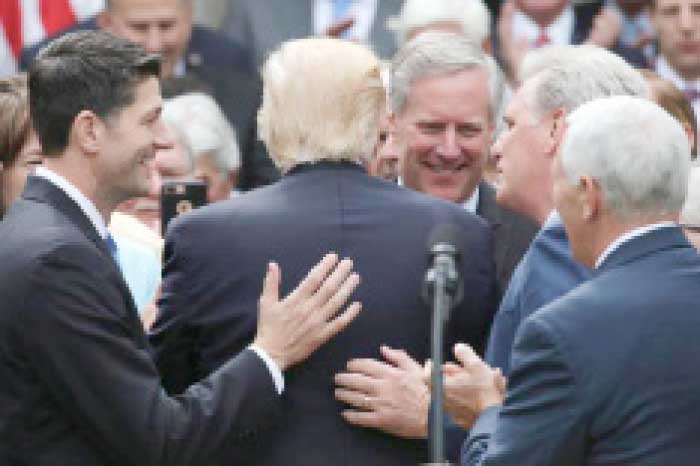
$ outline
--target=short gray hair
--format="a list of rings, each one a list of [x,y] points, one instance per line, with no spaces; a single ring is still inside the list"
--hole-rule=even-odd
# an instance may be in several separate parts
[[[623,220],[633,216],[666,215],[679,213],[685,200],[690,162],[690,147],[685,132],[678,121],[654,103],[644,98],[625,96],[617,96],[597,100],[584,104],[567,117],[568,126],[559,156],[564,173],[571,184],[577,185],[582,176],[589,176],[597,180],[602,190],[605,207],[617,218]]]
[[[398,48],[403,46],[408,36],[417,29],[424,28],[436,23],[454,23],[460,26],[464,34],[476,43],[480,44],[489,37],[490,31],[491,17],[488,9],[482,0],[405,0],[400,15],[388,18],[386,22],[387,29],[394,31]]]
[[[403,110],[409,94],[411,85],[421,78],[437,76],[454,73],[475,67],[482,67],[488,76],[489,104],[490,121],[495,124],[499,122],[502,111],[504,84],[503,74],[493,58],[487,54],[476,44],[463,35],[444,32],[434,32],[430,31],[419,35],[404,45],[397,53],[392,62],[390,99],[391,109],[394,113],[399,113]]]
[[[691,168],[688,179],[688,186],[686,199],[680,218],[682,223],[695,224],[700,224],[700,164],[695,163]]]
[[[529,52],[522,64],[520,78],[529,91],[527,94],[530,110],[539,117],[558,108],[571,112],[581,105],[596,98],[618,95],[627,95],[645,97],[651,95],[648,83],[641,73],[628,64],[620,57],[604,49],[589,45],[577,46],[554,46]]]
[[[220,108],[213,98],[203,93],[196,92],[177,96],[164,102],[162,116],[165,121],[180,130],[186,137],[192,150],[195,160],[205,155],[210,156],[220,174],[226,176],[232,171],[238,169],[241,163],[240,151],[235,138],[235,133],[233,129]]]

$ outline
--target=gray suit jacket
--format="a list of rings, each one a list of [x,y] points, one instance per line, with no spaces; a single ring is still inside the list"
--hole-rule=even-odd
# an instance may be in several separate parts
[[[563,297],[542,308],[525,320],[516,338],[507,394],[503,409],[490,408],[476,421],[466,445],[461,465],[538,466],[611,465],[644,466],[683,466],[696,464],[700,455],[700,417],[694,414],[700,405],[700,365],[695,363],[700,355],[698,303],[700,299],[700,258],[677,227],[655,230],[625,242],[607,258],[591,279]]]
[[[515,268],[526,251],[538,230],[537,224],[528,218],[498,205],[496,201],[496,194],[495,189],[485,182],[479,184],[479,203],[477,207],[477,213],[491,225],[493,234],[493,257],[496,268],[497,279],[501,293],[506,289]]]
[[[314,34],[313,26],[314,0],[228,0],[227,15],[222,25],[222,30],[250,51],[256,66],[260,66],[271,52],[286,40],[306,37]],[[381,58],[390,58],[396,49],[393,35],[386,29],[385,24],[387,17],[398,13],[402,4],[402,0],[379,0],[377,4],[377,10],[370,34],[369,44]]]

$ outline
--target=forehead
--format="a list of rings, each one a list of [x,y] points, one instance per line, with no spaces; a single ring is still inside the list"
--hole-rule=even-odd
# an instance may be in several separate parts
[[[163,17],[169,17],[176,16],[184,10],[186,2],[183,0],[113,0],[113,12],[116,14],[129,17],[131,19],[155,19]]]
[[[452,119],[467,119],[480,118],[487,119],[489,114],[489,102],[488,73],[481,67],[475,66],[458,72],[420,78],[412,83],[407,97],[404,114],[414,113],[423,114],[429,114],[435,117],[442,117]]]
[[[700,0],[655,0],[655,6],[657,10],[662,8],[675,7],[682,7],[686,6],[695,5],[700,6]]]
[[[140,81],[135,85],[134,92],[134,101],[122,110],[121,115],[125,115],[128,117],[137,118],[142,116],[149,112],[156,110],[161,107],[162,103],[159,80],[155,77],[151,76]]]

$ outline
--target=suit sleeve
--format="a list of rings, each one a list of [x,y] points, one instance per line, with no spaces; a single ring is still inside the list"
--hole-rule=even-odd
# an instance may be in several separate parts
[[[177,397],[169,397],[161,387],[159,375],[151,359],[143,332],[128,316],[133,310],[125,306],[119,284],[105,272],[105,258],[81,245],[70,245],[59,248],[35,267],[30,278],[34,291],[28,300],[27,332],[25,338],[32,366],[58,405],[91,442],[118,464],[130,466],[207,464],[206,458],[227,454],[235,461],[237,448],[253,436],[261,420],[273,415],[279,399],[264,363],[251,350],[241,353],[209,377]]]
[[[513,369],[509,382],[507,397],[502,408],[493,407],[485,411],[472,428],[469,436],[463,447],[461,466],[571,466],[583,464],[586,445],[586,423],[583,417],[583,398],[580,385],[573,372],[571,360],[565,353],[565,347],[552,330],[535,317],[526,320],[516,338],[513,359]]]
[[[191,291],[193,282],[196,278],[196,272],[192,270],[192,263],[185,255],[187,237],[178,226],[177,219],[175,224],[168,229],[163,258],[163,279],[157,317],[150,331],[149,338],[153,351],[153,358],[161,375],[164,388],[171,394],[183,393],[190,385],[198,380],[198,356],[197,347],[199,339],[199,329],[192,320],[192,300],[188,295]]]

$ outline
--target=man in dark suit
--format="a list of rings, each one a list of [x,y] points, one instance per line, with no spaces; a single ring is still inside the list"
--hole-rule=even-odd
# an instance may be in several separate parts
[[[284,384],[282,372],[300,361],[358,314],[357,303],[334,318],[360,279],[350,274],[351,262],[342,262],[324,282],[338,259],[329,255],[290,296],[280,301],[278,291],[280,276],[278,265],[269,264],[260,301],[260,315],[254,344],[222,365],[221,369],[175,398],[165,394],[131,295],[115,261],[116,247],[105,226],[114,208],[127,198],[148,193],[155,150],[167,147],[160,115],[159,59],[132,43],[105,33],[83,32],[66,36],[49,45],[32,65],[29,77],[31,119],[42,144],[46,164],[30,177],[22,197],[10,209],[0,228],[0,413],[0,463],[4,465],[210,465],[235,463],[242,444],[253,440],[268,418],[278,416]]]
[[[249,52],[238,43],[211,29],[193,24],[192,0],[107,0],[105,11],[95,18],[78,24],[68,31],[101,29],[140,44],[147,52],[160,54],[163,60],[162,78],[186,75],[200,80],[219,104],[236,131],[242,155],[242,165],[237,189],[246,190],[275,181],[280,176],[266,153],[264,147],[257,140],[255,117],[260,101],[260,86],[258,77]],[[27,69],[36,53],[52,39],[48,39],[34,47],[24,50],[20,58],[21,69]]]
[[[352,42],[321,38],[286,42],[267,62],[263,74],[265,96],[260,113],[262,136],[284,175],[278,183],[196,211],[175,222],[166,239],[164,287],[160,313],[151,333],[157,362],[167,387],[174,393],[212,371],[251,341],[255,327],[255,307],[260,279],[259,266],[274,258],[283,266],[291,282],[322,249],[332,246],[340,253],[351,257],[364,280],[353,297],[363,303],[363,314],[346,331],[289,376],[283,418],[276,431],[261,439],[243,463],[250,465],[410,465],[425,461],[425,441],[398,440],[388,435],[346,424],[340,415],[342,408],[332,395],[333,376],[344,368],[349,359],[376,357],[381,343],[404,348],[412,357],[422,360],[430,355],[430,311],[420,298],[427,263],[426,246],[432,228],[443,222],[457,225],[469,258],[460,270],[469,296],[451,315],[446,340],[464,338],[482,345],[496,298],[496,282],[490,258],[490,232],[484,221],[454,205],[367,175],[361,166],[375,142],[379,116],[385,102],[377,58],[366,48]]]
[[[495,265],[500,291],[506,288],[513,270],[527,248],[537,229],[531,220],[497,205],[494,188],[482,180],[483,169],[500,115],[503,79],[494,61],[465,37],[452,33],[424,33],[403,47],[394,58],[391,79],[391,121],[392,143],[399,148],[401,181],[406,187],[458,204],[464,209],[482,217],[490,224],[494,237],[492,259]],[[346,412],[349,422],[380,429],[404,437],[426,437],[429,399],[419,365],[402,354],[384,350],[389,362],[350,361],[349,373],[370,377],[374,383],[366,389],[376,392],[376,386],[383,386],[381,401],[375,404],[376,411],[367,414],[367,406],[356,406],[357,412]],[[366,390],[353,384],[353,379],[340,374],[340,399],[359,400]],[[397,378],[404,380],[402,384],[394,383]]]
[[[700,407],[700,369],[697,365],[678,363],[700,353],[700,341],[697,337],[700,315],[695,311],[699,297],[700,259],[676,223],[685,196],[691,151],[682,127],[674,118],[646,99],[619,96],[586,103],[567,117],[567,131],[553,167],[554,201],[566,227],[575,258],[594,270],[594,278],[527,318],[518,334],[513,355],[513,366],[505,401],[491,370],[466,345],[456,348],[462,365],[446,368],[446,390],[460,390],[471,401],[462,406],[478,416],[466,445],[461,465],[537,466],[598,465],[656,465],[681,466],[696,463],[700,450],[697,440],[700,420],[688,414]]]

